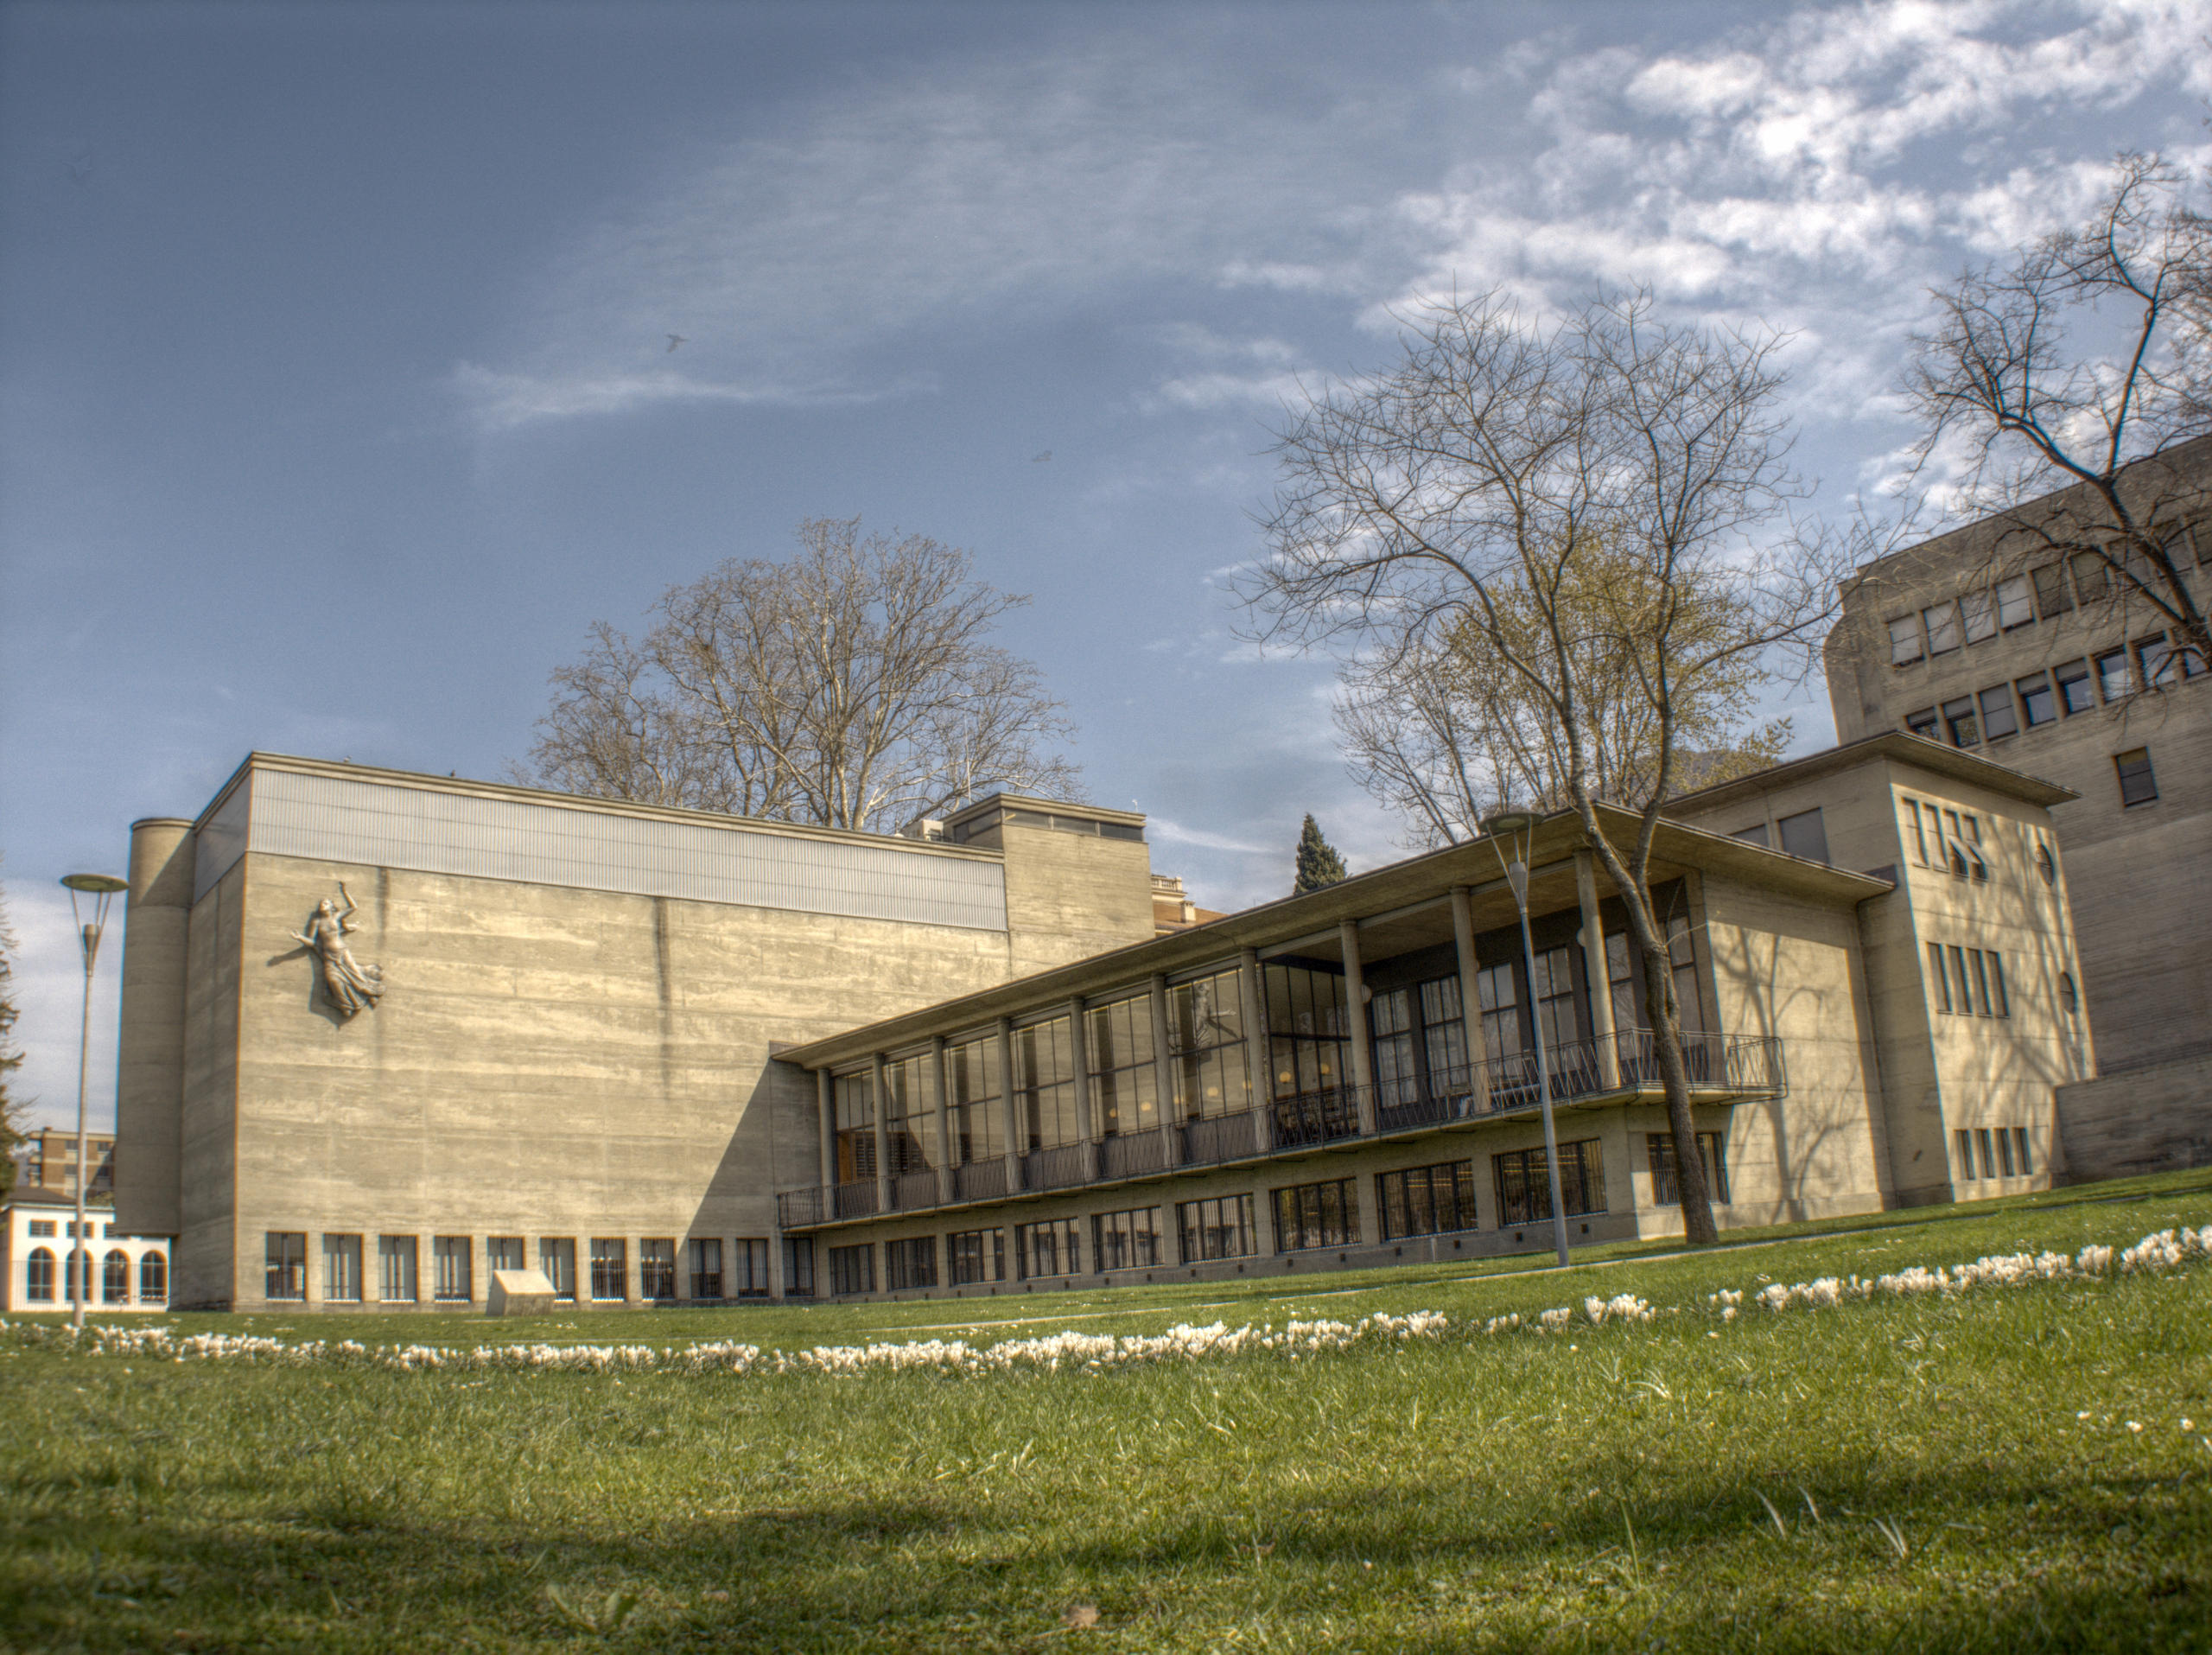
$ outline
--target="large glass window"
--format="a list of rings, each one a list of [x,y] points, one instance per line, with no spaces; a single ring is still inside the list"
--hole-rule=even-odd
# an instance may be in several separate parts
[[[1984,735],[1993,741],[2016,734],[2018,727],[2009,685],[2002,684],[1983,689],[1978,696]]]
[[[2036,617],[2030,578],[2024,575],[2009,578],[2000,582],[1995,589],[1998,627],[2006,630],[2032,623]]]
[[[1350,1035],[1342,975],[1303,967],[1268,964],[1263,969],[1274,1095],[1280,1098],[1337,1089],[1349,1073],[1347,1056]]]
[[[1005,1230],[992,1227],[949,1234],[947,1243],[951,1282],[956,1287],[995,1283],[1006,1279]]]
[[[887,1147],[893,1175],[931,1168],[936,1162],[934,1123],[923,1071],[925,1060],[920,1054],[886,1062],[882,1071]]]
[[[842,1184],[873,1181],[876,1175],[876,1155],[874,1129],[874,1104],[872,1074],[868,1070],[833,1076],[831,1085],[836,1182]]]
[[[434,1237],[435,1297],[439,1302],[468,1302],[473,1296],[472,1242],[469,1237],[441,1236]]]
[[[1541,1148],[1493,1155],[1501,1227],[1524,1225],[1551,1218],[1548,1169],[1545,1150]],[[1565,1215],[1574,1216],[1605,1212],[1606,1202],[1599,1140],[1590,1139],[1560,1144],[1561,1198]]]
[[[1408,987],[1376,994],[1369,1006],[1377,1104],[1386,1108],[1414,1101],[1421,1096],[1414,1009],[1414,991]]]
[[[487,1271],[520,1270],[526,1268],[524,1241],[521,1237],[490,1237],[486,1241],[486,1260]]]
[[[25,1296],[29,1302],[43,1303],[53,1302],[55,1296],[56,1262],[54,1251],[43,1246],[30,1250],[26,1260]]]
[[[2085,659],[2061,664],[2051,670],[2061,708],[2069,716],[2092,712],[2096,706],[2088,663]]]
[[[384,1235],[378,1238],[379,1298],[383,1302],[415,1302],[417,1298],[417,1260],[416,1237]]]
[[[1079,1220],[1070,1218],[1028,1223],[1016,1226],[1016,1265],[1021,1278],[1026,1280],[1053,1276],[1075,1274],[1080,1271]]]
[[[811,1238],[791,1237],[784,1240],[785,1296],[794,1298],[811,1298],[815,1293],[815,1249]]]
[[[1939,654],[1961,647],[1961,636],[1957,605],[1948,602],[1925,609],[1922,613],[1930,654]]]
[[[1463,1095],[1471,1088],[1467,1071],[1466,1032],[1459,978],[1455,975],[1423,982],[1418,988],[1424,1049],[1430,1088],[1437,1095]]]
[[[1970,644],[1984,640],[1994,635],[1997,630],[1996,609],[1991,594],[1986,591],[1974,591],[1961,595],[1960,606],[1963,619],[1965,640]]]
[[[1562,945],[1537,952],[1535,958],[1536,1004],[1545,1050],[1554,1053],[1581,1038],[1574,994],[1575,952],[1570,946]]]
[[[1154,1267],[1163,1263],[1160,1250],[1160,1209],[1155,1206],[1096,1215],[1092,1220],[1094,1267],[1100,1271]]]
[[[1512,963],[1505,962],[1480,970],[1476,976],[1485,1052],[1493,1059],[1522,1052],[1528,1046],[1518,1007],[1516,977]]]
[[[2054,722],[2058,715],[2049,676],[2044,672],[2038,672],[2016,681],[2015,689],[2018,693],[2026,727],[2034,728]]]
[[[1156,1130],[1160,1124],[1159,1087],[1149,993],[1086,1009],[1087,1057],[1095,1082],[1094,1098],[1101,1135],[1111,1136]]]
[[[552,1285],[555,1299],[573,1302],[576,1296],[577,1278],[575,1244],[572,1238],[546,1238],[541,1239],[539,1250],[539,1267]]]
[[[139,1297],[142,1303],[164,1303],[167,1297],[167,1256],[156,1250],[150,1250],[141,1256],[139,1270]]]
[[[1378,1200],[1383,1238],[1389,1239],[1475,1229],[1478,1220],[1471,1159],[1383,1173],[1377,1177]]]
[[[1655,1206],[1678,1205],[1681,1199],[1676,1159],[1671,1133],[1647,1134],[1647,1153],[1652,1182]],[[1700,1132],[1696,1136],[1708,1196],[1712,1201],[1724,1204],[1730,1201],[1725,1144],[1722,1136],[1716,1132]]]
[[[1017,1116],[1027,1142],[1022,1147],[1032,1152],[1077,1143],[1080,1138],[1069,1022],[1065,1015],[1018,1028],[1014,1034]]]
[[[2053,563],[2031,570],[2031,576],[2041,615],[2047,620],[2072,610],[2075,606],[2071,593],[2068,589],[2063,564]]]
[[[831,1294],[843,1295],[874,1291],[875,1280],[874,1247],[869,1243],[842,1247],[833,1247],[829,1250],[829,1270]]]
[[[305,1296],[306,1239],[305,1232],[267,1232],[265,1238],[265,1298],[273,1301],[302,1300]]]
[[[2114,761],[2120,797],[2124,807],[2155,801],[2158,797],[2154,769],[2146,747],[2118,753]]]
[[[2101,694],[2107,703],[2117,703],[2132,693],[2133,686],[2129,655],[2126,649],[2116,649],[2101,654],[2094,659]]]
[[[938,1278],[935,1236],[920,1236],[885,1242],[887,1288],[893,1291],[935,1287]]]
[[[1347,1179],[1274,1189],[1271,1194],[1277,1251],[1285,1252],[1312,1249],[1354,1246],[1360,1242],[1356,1181]]]
[[[1005,1154],[1002,1101],[1004,1092],[996,1036],[986,1036],[949,1046],[945,1053],[948,1085],[949,1126],[958,1164],[968,1165],[998,1158]]]
[[[326,1234],[322,1238],[322,1254],[325,1279],[322,1295],[329,1302],[359,1302],[363,1295],[363,1238],[359,1235]]]
[[[648,1302],[668,1302],[677,1298],[677,1268],[675,1240],[671,1238],[642,1238],[640,1244],[640,1289],[642,1297]]]
[[[130,1290],[130,1271],[128,1252],[121,1249],[111,1249],[103,1259],[102,1302],[105,1303],[129,1303]]]
[[[1187,1264],[1248,1256],[1258,1251],[1253,1198],[1248,1194],[1178,1204],[1177,1212],[1183,1262]]]
[[[1909,614],[1891,619],[1887,622],[1893,665],[1901,666],[1923,659],[1923,651],[1919,616]]]
[[[763,1238],[739,1238],[734,1241],[733,1275],[726,1288],[737,1298],[765,1298],[771,1295],[769,1239]],[[806,1292],[811,1292],[811,1246],[806,1251]],[[803,1289],[787,1285],[787,1291],[798,1292]]]
[[[1211,1118],[1243,1111],[1251,1106],[1249,1074],[1245,1054],[1240,972],[1232,970],[1172,986],[1169,990],[1169,1035],[1177,1117],[1185,1120]]]
[[[1782,850],[1802,859],[1827,863],[1830,859],[1821,810],[1816,808],[1779,818],[1777,825]]]
[[[1945,729],[1952,744],[1961,748],[1970,748],[1979,746],[1980,738],[1979,722],[1974,700],[1969,696],[1942,703],[1942,713]]]
[[[718,1238],[694,1238],[690,1241],[690,1296],[695,1301],[719,1300],[724,1296],[722,1265],[722,1243]]]
[[[595,1301],[620,1301],[627,1299],[627,1256],[625,1238],[594,1238],[590,1243],[591,1296]]]

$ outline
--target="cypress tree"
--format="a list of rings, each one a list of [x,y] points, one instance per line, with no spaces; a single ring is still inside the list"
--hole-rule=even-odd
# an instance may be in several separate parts
[[[1339,882],[1348,877],[1348,870],[1339,853],[1325,840],[1313,814],[1306,814],[1296,853],[1296,874],[1293,894],[1301,894]]]

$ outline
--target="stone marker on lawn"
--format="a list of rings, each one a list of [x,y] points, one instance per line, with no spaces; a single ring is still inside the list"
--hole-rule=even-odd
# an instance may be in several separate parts
[[[554,1286],[540,1269],[493,1270],[487,1302],[487,1315],[550,1314],[555,1308]]]

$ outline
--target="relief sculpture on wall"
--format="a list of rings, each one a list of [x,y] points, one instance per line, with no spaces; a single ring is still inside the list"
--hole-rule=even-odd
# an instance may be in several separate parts
[[[341,881],[340,888],[342,908],[326,898],[320,902],[305,931],[292,934],[320,959],[326,995],[342,1017],[347,1018],[365,1007],[372,1007],[385,990],[380,967],[372,964],[365,966],[355,961],[345,939],[355,928],[350,919],[357,908]]]

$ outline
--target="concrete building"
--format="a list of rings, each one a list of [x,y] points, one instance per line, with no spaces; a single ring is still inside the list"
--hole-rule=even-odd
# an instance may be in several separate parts
[[[16,1191],[0,1204],[0,1314],[67,1310],[75,1302],[68,1258],[77,1232],[73,1194],[65,1197],[48,1189]],[[79,1256],[74,1280],[85,1284],[86,1308],[105,1312],[165,1310],[168,1307],[169,1244],[166,1238],[126,1233],[111,1208],[92,1207],[86,1217],[86,1247]]]
[[[1491,844],[1461,845],[1217,920],[1163,912],[1140,816],[1052,801],[992,797],[913,837],[880,838],[255,754],[199,816],[134,825],[118,1093],[118,1220],[174,1237],[178,1305],[480,1307],[493,1269],[538,1264],[575,1305],[885,1293],[1001,1292],[1064,1283],[1288,1270],[1545,1246],[1550,1221],[1534,1047],[1541,1029],[1575,1240],[1678,1232],[1670,1146],[1620,913],[1571,816],[1541,823],[1532,851],[1533,969]],[[1705,1155],[1733,1225],[2042,1187],[2056,1169],[2052,1089],[2094,1068],[2052,813],[2071,793],[1954,747],[1891,732],[1692,797],[1662,832],[1655,884],[1675,939]]]

